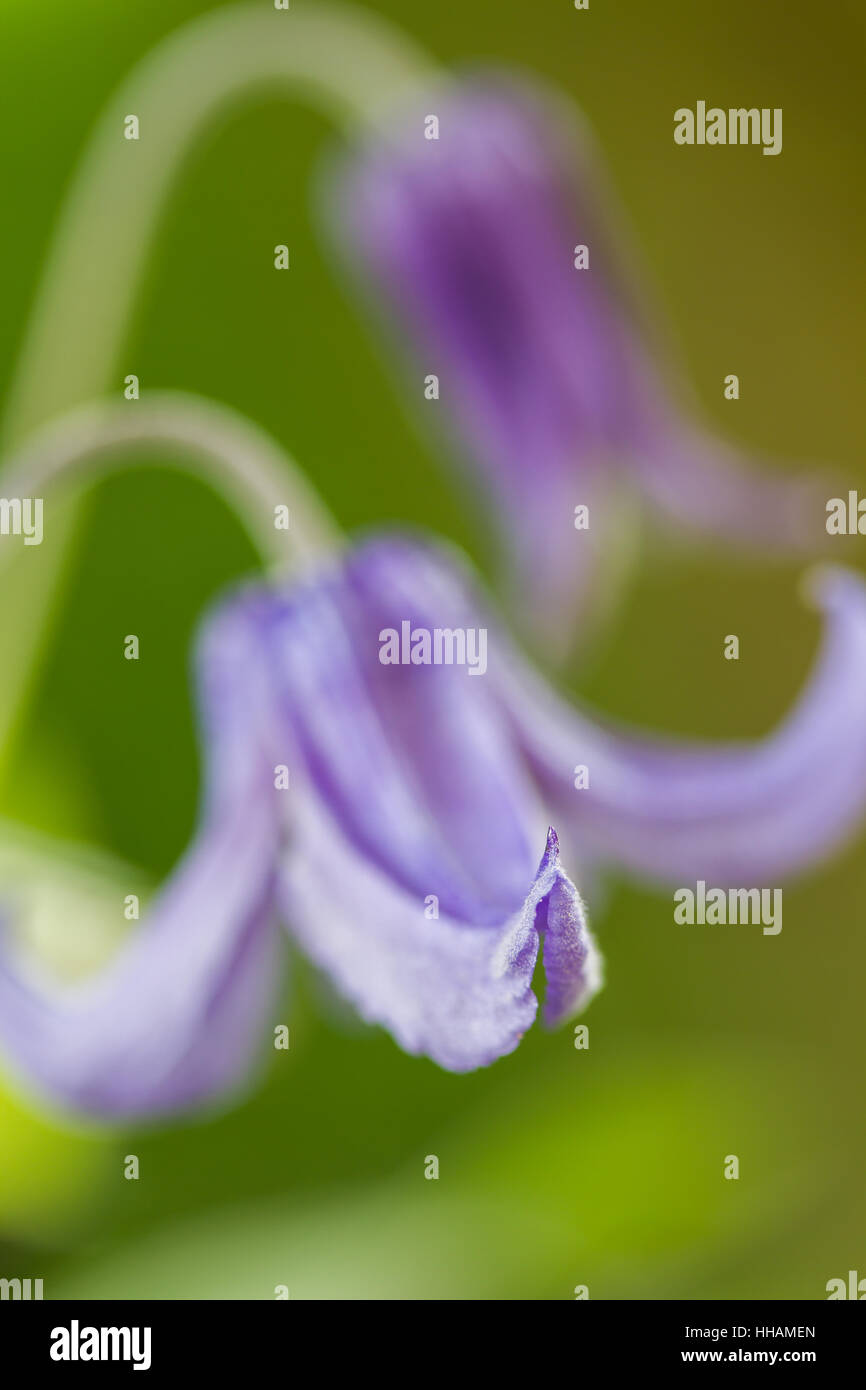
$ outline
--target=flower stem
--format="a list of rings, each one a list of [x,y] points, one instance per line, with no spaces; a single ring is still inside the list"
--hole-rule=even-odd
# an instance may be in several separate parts
[[[177,30],[142,60],[105,109],[91,138],[61,214],[8,401],[3,438],[12,447],[53,416],[98,397],[113,386],[154,233],[186,157],[207,124],[251,95],[285,90],[317,104],[343,128],[386,127],[390,115],[417,87],[436,82],[436,73],[411,42],[382,19],[363,10],[324,3],[281,12],[262,0],[209,13]],[[0,630],[0,762],[5,759],[12,730],[34,672],[41,647],[41,629],[63,567],[78,507],[71,505],[56,517],[50,550],[35,567],[19,552],[9,558],[4,581],[16,592],[16,604],[6,610]],[[124,121],[129,114],[139,118],[139,140],[124,139]],[[11,489],[0,471],[0,489],[9,497]]]
[[[159,465],[158,451],[182,452],[188,465],[218,490],[241,516],[264,561],[280,575],[307,568],[343,543],[337,526],[291,457],[265,432],[229,407],[184,392],[155,392],[137,402],[101,402],[78,407],[36,433],[8,464],[7,487],[14,496],[38,498],[57,480],[110,472],[124,467],[118,455],[129,450],[146,449],[141,461]],[[289,529],[276,529],[275,508],[288,507]]]
[[[255,93],[284,90],[317,103],[343,126],[380,125],[417,84],[436,80],[427,62],[400,33],[365,11],[323,4],[299,13],[245,4],[209,14],[172,34],[141,62],[106,108],[89,143],[59,224],[7,411],[4,434],[13,441],[53,414],[100,394],[113,379],[152,238],[177,176],[196,139],[215,117]],[[140,139],[124,140],[124,119],[132,113],[139,118]]]

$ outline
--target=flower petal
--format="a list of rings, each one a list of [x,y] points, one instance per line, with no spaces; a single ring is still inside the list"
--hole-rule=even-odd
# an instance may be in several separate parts
[[[779,550],[819,551],[826,545],[826,507],[827,485],[816,469],[793,477],[747,455],[682,418],[672,418],[651,434],[639,462],[641,486],[645,496],[670,519],[689,531],[713,536],[731,547],[761,546]]]
[[[294,844],[286,859],[281,885],[285,913],[292,933],[307,954],[328,975],[368,1022],[384,1025],[408,1053],[426,1055],[448,1070],[462,1072],[484,1066],[513,1051],[536,1017],[537,1001],[531,985],[542,938],[548,992],[544,1020],[552,1026],[585,1005],[601,985],[599,956],[585,923],[576,889],[559,868],[543,864],[522,906],[509,918],[493,928],[459,920],[444,912],[428,917],[424,899],[410,894],[357,851],[321,802],[307,797],[293,822]]]
[[[6,935],[0,942],[0,1044],[16,1071],[61,1104],[109,1118],[170,1110],[203,1100],[239,1081],[247,1072],[263,1036],[265,1010],[272,993],[279,942],[271,914],[278,831],[272,771],[265,758],[260,729],[267,723],[269,690],[247,633],[231,613],[211,623],[203,640],[200,664],[209,782],[207,810],[194,843],[162,891],[147,908],[141,928],[128,938],[113,962],[97,976],[66,988],[18,959]]]
[[[574,1014],[598,991],[602,982],[602,962],[586,923],[584,908],[576,888],[559,866],[559,839],[554,829],[550,827],[546,848],[529,902],[535,901],[535,926],[542,936],[546,986],[544,1016],[547,1025],[553,1027]]]
[[[575,891],[551,850],[538,874],[533,853],[546,823],[533,786],[485,675],[458,664],[384,664],[379,660],[383,631],[477,630],[477,617],[454,568],[420,546],[389,539],[366,545],[342,567],[280,599],[263,598],[259,615],[263,643],[274,662],[284,719],[294,746],[288,832],[281,891],[287,925],[309,956],[328,972],[365,1018],[384,1024],[408,1051],[425,1053],[455,1071],[484,1065],[514,1048],[538,1007],[530,986],[541,933],[550,959],[551,1017],[559,1018],[596,988],[591,946]]]
[[[513,1050],[535,1017],[537,1002],[530,986],[538,949],[538,935],[528,928],[519,912],[498,928],[462,922],[443,912],[428,921],[424,898],[413,895],[361,855],[321,803],[307,797],[293,824],[294,845],[287,857],[281,883],[283,907],[291,931],[309,957],[326,972],[367,1021],[384,1025],[407,1052],[426,1055],[452,1071],[465,1071],[484,1065]],[[430,884],[431,896],[438,885],[434,877]]]
[[[279,688],[284,723],[296,744],[297,773],[329,806],[349,839],[388,875],[418,895],[435,892],[455,915],[465,920],[498,922],[519,907],[535,869],[533,850],[546,823],[536,791],[483,674],[470,675],[467,665],[380,661],[384,632],[420,631],[477,629],[477,619],[454,571],[421,545],[381,539],[352,554],[346,563],[281,597],[261,598],[262,641]]]
[[[830,853],[855,830],[866,810],[866,587],[859,575],[829,567],[818,572],[813,587],[827,624],[817,668],[790,715],[772,736],[754,743],[698,744],[641,738],[595,724],[560,701],[524,666],[518,675],[516,658],[493,673],[512,712],[517,734],[548,794],[550,805],[583,850],[655,880],[684,885],[699,878],[741,886],[806,869]],[[575,791],[572,778],[576,765],[589,768],[589,786]]]

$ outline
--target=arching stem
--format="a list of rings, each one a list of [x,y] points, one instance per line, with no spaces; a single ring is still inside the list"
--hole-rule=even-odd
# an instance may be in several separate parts
[[[251,96],[283,90],[320,107],[344,129],[383,128],[414,90],[437,82],[437,72],[406,37],[370,11],[322,3],[283,11],[261,0],[212,12],[178,29],[144,58],[104,110],[81,161],[60,218],[8,400],[3,436],[7,450],[54,416],[119,386],[120,357],[156,228],[186,158],[208,122]],[[16,604],[0,603],[0,770],[8,752],[9,737],[30,684],[40,651],[43,625],[64,563],[78,508],[70,504],[57,519],[49,551],[27,570],[27,556],[15,552],[4,567],[6,582],[16,593]],[[139,140],[124,139],[124,121],[129,114],[139,118]],[[15,495],[0,464],[0,493]]]
[[[343,544],[338,527],[290,456],[266,433],[233,409],[185,392],[155,392],[137,402],[98,402],[77,408],[37,432],[10,461],[6,482],[15,496],[41,498],[57,480],[82,480],[122,468],[128,463],[128,452],[142,450],[146,463],[165,463],[159,453],[182,454],[186,466],[209,482],[242,518],[265,563],[281,574],[304,569]],[[288,507],[289,529],[276,528],[275,509]],[[11,553],[0,549],[0,559]],[[47,535],[50,542],[50,510]]]

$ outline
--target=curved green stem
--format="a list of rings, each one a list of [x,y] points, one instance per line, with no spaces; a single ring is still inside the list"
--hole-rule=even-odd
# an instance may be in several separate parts
[[[219,113],[264,90],[286,90],[318,104],[326,114],[352,129],[378,123],[419,83],[436,80],[426,61],[402,35],[365,11],[320,4],[307,11],[278,11],[258,4],[227,8],[193,22],[167,38],[141,62],[107,107],[92,137],[60,221],[7,410],[4,438],[15,440],[53,414],[99,394],[112,379],[153,235],[181,166],[201,131]],[[136,114],[141,132],[138,141],[124,139],[124,118]]]
[[[124,466],[119,455],[144,448],[143,462],[160,464],[159,452],[182,453],[186,464],[222,494],[242,518],[264,562],[280,574],[303,570],[343,544],[339,529],[293,460],[267,433],[249,422],[242,414],[215,402],[184,392],[156,392],[136,403],[102,401],[76,408],[36,433],[8,463],[8,488],[15,496],[40,497],[58,480],[112,472]],[[275,508],[288,507],[289,528],[276,529]]]
[[[9,398],[3,439],[13,445],[54,415],[102,394],[114,384],[121,352],[153,234],[186,155],[209,120],[252,94],[285,89],[319,105],[342,126],[386,128],[388,117],[417,87],[436,83],[437,74],[410,41],[370,12],[326,4],[281,11],[263,1],[227,8],[195,20],[168,37],[142,61],[106,108],[90,141],[61,216]],[[10,734],[37,659],[43,622],[62,567],[76,512],[73,506],[57,524],[48,553],[26,574],[26,556],[15,555],[6,571],[16,570],[16,605],[0,612],[0,760],[7,754]],[[124,139],[125,116],[138,116],[140,139]],[[12,493],[0,472],[0,488],[7,497]]]

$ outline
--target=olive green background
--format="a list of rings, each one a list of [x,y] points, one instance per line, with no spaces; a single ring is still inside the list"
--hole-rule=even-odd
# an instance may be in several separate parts
[[[608,986],[589,1011],[590,1051],[575,1051],[570,1031],[529,1033],[516,1055],[462,1078],[403,1055],[383,1031],[364,1029],[293,956],[283,1006],[293,1048],[273,1055],[249,1097],[226,1112],[141,1131],[84,1130],[0,1089],[0,1275],[44,1277],[47,1296],[271,1298],[278,1283],[298,1297],[570,1298],[579,1283],[595,1298],[824,1297],[827,1279],[866,1268],[863,998],[866,881],[861,840],[785,891],[784,931],[774,939],[747,928],[688,932],[672,923],[671,899],[615,882],[592,916],[607,962]],[[864,361],[864,22],[858,6],[802,0],[595,0],[581,13],[569,1],[457,0],[429,5],[378,4],[444,63],[505,62],[554,81],[592,121],[685,373],[709,422],[773,466],[827,461],[849,487],[863,487]],[[335,134],[302,104],[260,100],[214,126],[191,156],[155,243],[124,356],[144,387],[193,389],[245,411],[293,451],[347,529],[406,519],[457,539],[489,570],[490,526],[455,485],[441,437],[419,435],[403,382],[335,272],[309,208],[316,171]],[[193,828],[200,772],[187,670],[191,636],[208,599],[256,562],[239,524],[207,489],[176,472],[134,469],[95,488],[62,589],[54,635],[2,795],[2,812],[62,837],[97,844],[159,878],[171,869]],[[701,736],[762,735],[782,715],[809,671],[819,626],[797,595],[798,566],[707,544],[670,546],[658,520],[649,516],[630,585],[609,629],[564,681],[603,710],[652,727]],[[4,195],[0,377],[9,380],[64,190],[97,113],[136,60],[186,18],[217,7],[188,1],[0,0],[0,89]],[[784,153],[772,160],[749,148],[677,148],[672,111],[698,101],[784,108]],[[862,567],[862,541],[840,541],[836,557]],[[142,661],[120,660],[126,632],[142,636]],[[292,271],[274,275],[272,247],[290,244]],[[722,660],[724,634],[740,635],[740,662]],[[723,400],[723,376],[740,374],[741,400]],[[740,1181],[723,1180],[724,1155],[740,1156]],[[141,1180],[123,1180],[123,1157],[139,1155]],[[439,1183],[423,1180],[425,1155],[440,1157]],[[803,765],[803,797],[817,771]]]

